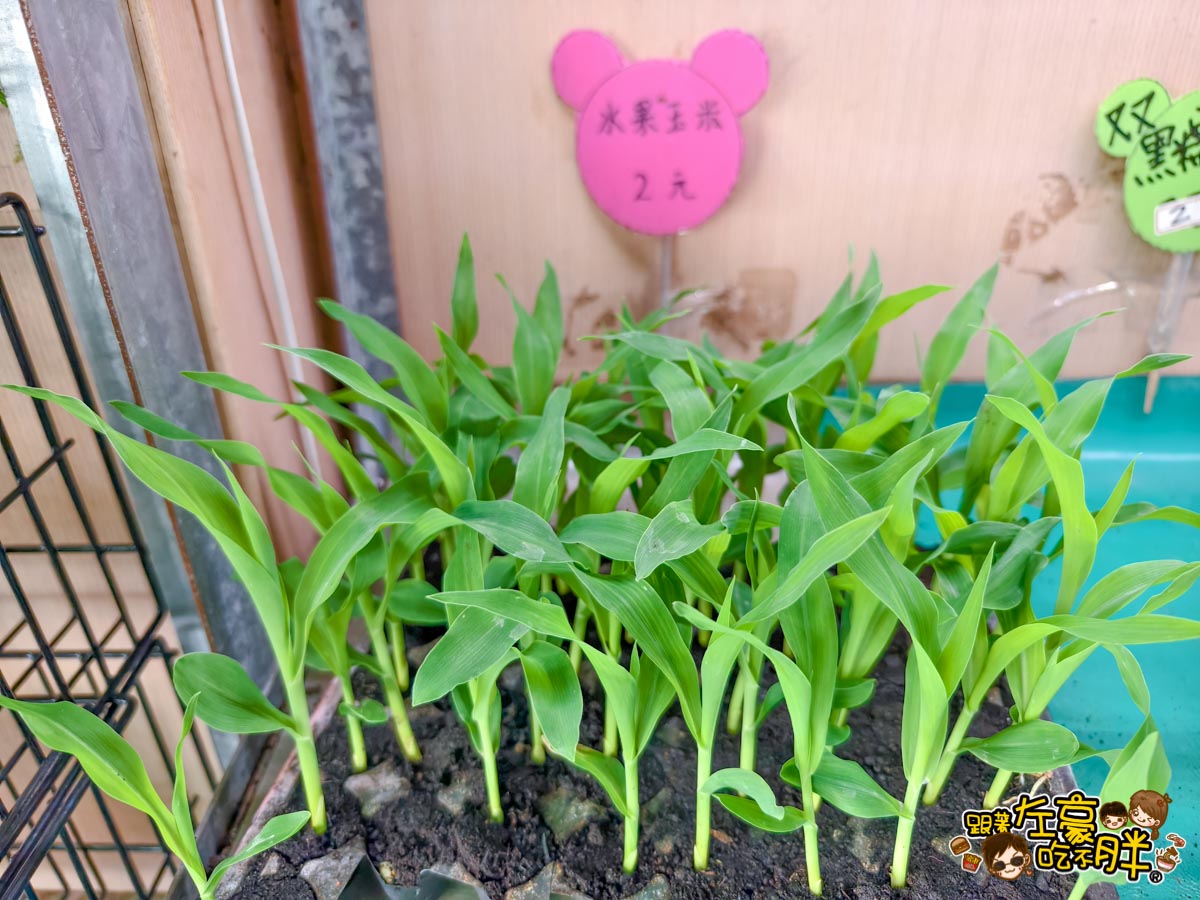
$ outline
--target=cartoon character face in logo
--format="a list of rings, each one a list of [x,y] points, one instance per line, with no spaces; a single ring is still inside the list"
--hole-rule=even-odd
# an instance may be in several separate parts
[[[1139,79],[1119,86],[1103,103],[1097,113],[1095,128],[1099,147],[1109,155],[1126,158],[1124,181],[1124,203],[1132,229],[1152,246],[1172,252],[1200,252],[1200,90],[1172,102],[1164,86],[1150,79]]]
[[[1004,880],[1014,880],[1024,873],[1031,872],[1033,857],[1025,838],[1020,834],[1012,832],[995,832],[985,839],[980,851],[987,869],[991,874]]]
[[[1099,810],[1099,818],[1104,828],[1111,830],[1117,830],[1124,826],[1128,819],[1128,813],[1125,805],[1119,801],[1110,801],[1102,805]]]
[[[690,61],[650,60],[627,65],[610,39],[594,31],[573,31],[561,40],[553,56],[552,75],[557,94],[577,112],[576,158],[587,192],[607,215],[631,230],[652,235],[674,234],[694,227],[711,217],[730,195],[741,166],[743,142],[738,118],[757,104],[768,84],[768,62],[762,46],[754,37],[733,29],[712,34],[696,48]]]
[[[1129,803],[1129,819],[1133,824],[1150,830],[1151,840],[1157,840],[1159,835],[1159,829],[1168,816],[1168,805],[1173,801],[1169,795],[1150,790],[1142,790],[1133,794]]]

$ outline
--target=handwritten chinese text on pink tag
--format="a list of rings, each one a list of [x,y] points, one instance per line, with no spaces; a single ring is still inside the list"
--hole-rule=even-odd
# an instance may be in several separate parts
[[[552,75],[557,94],[577,112],[576,158],[588,194],[607,215],[630,230],[653,235],[674,234],[695,227],[713,215],[727,199],[737,179],[742,157],[742,136],[738,118],[754,106],[766,90],[769,64],[760,42],[742,31],[724,30],[707,37],[694,51],[691,61],[651,60],[627,65],[610,39],[595,31],[572,31],[559,43],[552,60]]]

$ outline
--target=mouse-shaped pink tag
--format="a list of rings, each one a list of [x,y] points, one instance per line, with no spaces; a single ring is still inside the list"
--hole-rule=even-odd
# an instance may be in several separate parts
[[[580,30],[565,35],[553,54],[552,75],[557,94],[577,112],[576,158],[587,191],[605,213],[628,229],[651,235],[673,234],[693,228],[711,217],[727,199],[738,177],[744,143],[738,118],[752,108],[764,94],[768,81],[768,60],[761,44],[752,36],[737,30],[723,30],[708,37],[696,48],[690,61],[652,60],[627,65],[612,40],[597,32]]]

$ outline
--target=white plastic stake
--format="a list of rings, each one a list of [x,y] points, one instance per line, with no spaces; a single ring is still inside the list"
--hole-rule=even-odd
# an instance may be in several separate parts
[[[663,308],[669,307],[672,297],[672,276],[674,235],[663,235],[660,244],[660,302]]]
[[[1150,354],[1164,353],[1168,350],[1180,319],[1183,307],[1187,298],[1189,279],[1194,254],[1190,252],[1173,254],[1164,281],[1155,317],[1147,337],[1147,349]],[[1160,379],[1160,370],[1155,370],[1148,374],[1143,410],[1148,415],[1152,410]]]

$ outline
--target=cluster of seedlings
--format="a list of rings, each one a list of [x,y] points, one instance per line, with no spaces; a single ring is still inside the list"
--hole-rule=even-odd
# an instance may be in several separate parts
[[[1149,709],[1149,693],[1130,645],[1200,637],[1200,623],[1162,612],[1200,577],[1200,564],[1157,560],[1126,565],[1085,588],[1106,531],[1150,518],[1200,524],[1195,512],[1128,502],[1132,463],[1099,509],[1088,508],[1079,456],[1114,381],[1168,366],[1181,358],[1163,354],[1059,396],[1054,383],[1082,322],[1027,354],[983,323],[996,269],[968,289],[926,348],[918,387],[867,390],[882,328],[947,288],[932,285],[885,296],[874,258],[856,286],[849,276],[818,318],[794,339],[769,343],[749,362],[662,333],[670,308],[638,321],[624,311],[596,369],[555,384],[564,331],[557,280],[548,266],[531,312],[512,298],[517,321],[512,366],[491,365],[470,351],[478,326],[473,259],[464,240],[453,292],[451,333],[437,332],[443,357],[429,364],[388,328],[328,301],[321,308],[395,373],[380,383],[353,360],[328,350],[281,348],[328,373],[333,392],[297,384],[303,403],[274,398],[225,374],[184,373],[207,386],[257,402],[310,430],[339,473],[336,484],[273,467],[247,442],[203,439],[142,408],[119,404],[118,411],[164,444],[189,440],[215,454],[226,482],[166,451],[126,437],[78,401],[40,389],[13,388],[60,406],[109,438],[132,474],[209,529],[254,601],[282,675],[287,707],[273,707],[234,660],[215,654],[187,654],[176,663],[173,681],[191,716],[233,734],[284,730],[294,742],[308,810],[275,818],[238,857],[260,852],[306,826],[323,833],[327,820],[303,680],[307,666],[332,672],[346,692],[340,710],[355,770],[367,767],[362,728],[390,722],[400,749],[415,765],[422,758],[405,707],[448,697],[478,756],[487,790],[486,816],[501,822],[499,675],[519,665],[530,709],[528,753],[535,764],[550,753],[596,778],[624,820],[624,869],[638,862],[639,762],[662,716],[676,705],[696,747],[694,866],[709,865],[712,801],[761,830],[803,833],[809,891],[821,894],[819,808],[827,803],[852,816],[897,820],[891,883],[905,886],[915,816],[939,797],[959,756],[969,752],[996,770],[986,803],[1000,802],[1014,773],[1037,773],[1099,755],[1111,766],[1105,796],[1128,797],[1132,788],[1165,791],[1169,771]],[[233,859],[207,873],[196,849],[181,766],[169,807],[156,795],[136,754],[106,725],[69,703],[32,704],[1,697],[49,747],[76,755],[99,788],[149,814],[207,899]],[[1111,653],[1146,722],[1126,748],[1094,749],[1042,716],[1057,691],[1090,653]],[[901,629],[907,651],[900,754],[908,789],[893,797],[860,765],[837,754],[849,735],[848,712],[873,700],[873,672]],[[267,528],[234,471],[262,469],[274,493],[320,534],[308,561],[279,559]],[[938,426],[938,402],[974,335],[987,333],[987,396],[972,420]],[[758,769],[755,740],[761,724],[781,706],[791,725],[795,753],[779,775],[796,793],[779,799]],[[1013,695],[1012,724],[989,738],[967,737],[972,718],[1001,677]],[[604,735],[596,747],[579,743],[585,665],[603,689]],[[1053,612],[1040,616],[1030,603],[1036,576],[1056,559],[1062,571]],[[405,626],[441,628],[440,639],[413,673],[405,660]],[[712,771],[714,743],[722,726],[740,737],[739,766]],[[349,677],[355,666],[374,673],[386,703],[355,697]],[[439,584],[427,581],[424,560],[433,543],[443,564]],[[936,527],[936,542],[918,543],[918,519]],[[346,639],[355,618],[369,639],[361,648]]]

